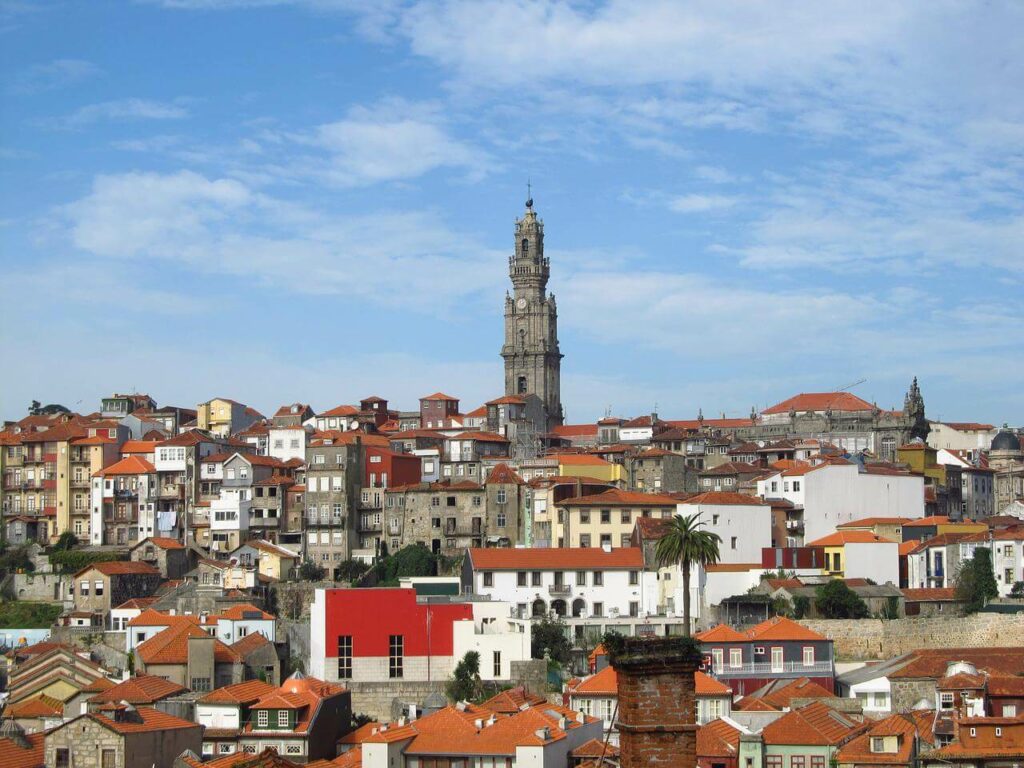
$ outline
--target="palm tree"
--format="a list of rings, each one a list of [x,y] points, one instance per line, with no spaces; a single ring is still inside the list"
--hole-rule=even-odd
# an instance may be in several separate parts
[[[717,563],[720,558],[719,546],[721,539],[717,534],[700,528],[699,513],[689,516],[675,515],[669,525],[666,534],[657,542],[655,554],[659,568],[678,564],[682,573],[683,589],[683,611],[686,635],[690,635],[690,585],[691,565],[696,564],[705,566]]]

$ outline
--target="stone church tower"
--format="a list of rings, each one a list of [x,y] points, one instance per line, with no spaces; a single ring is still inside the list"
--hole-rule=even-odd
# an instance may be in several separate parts
[[[563,422],[560,394],[560,353],[557,332],[557,311],[555,297],[546,291],[549,274],[549,261],[544,255],[544,241],[543,222],[537,218],[532,198],[526,201],[526,213],[515,224],[515,251],[509,262],[509,272],[513,287],[513,293],[505,296],[505,338],[501,353],[505,362],[505,394],[526,397],[529,406],[530,395],[535,395],[543,412],[543,423],[536,425],[545,431]]]

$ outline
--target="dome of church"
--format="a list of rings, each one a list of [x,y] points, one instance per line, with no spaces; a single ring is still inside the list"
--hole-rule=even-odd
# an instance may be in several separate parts
[[[1002,429],[993,439],[990,450],[995,451],[1021,451],[1020,440],[1018,436],[1007,429]]]

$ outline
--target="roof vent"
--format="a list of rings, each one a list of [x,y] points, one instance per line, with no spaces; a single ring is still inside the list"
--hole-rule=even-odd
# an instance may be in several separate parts
[[[604,542],[601,546],[603,552],[607,553],[611,553],[612,549],[612,546],[610,542]]]
[[[482,719],[478,718],[474,720],[474,724],[475,728],[479,731],[480,729],[481,731],[484,726],[484,722]]]
[[[455,706],[457,711],[462,712],[466,711],[467,703],[464,701],[458,701]]]

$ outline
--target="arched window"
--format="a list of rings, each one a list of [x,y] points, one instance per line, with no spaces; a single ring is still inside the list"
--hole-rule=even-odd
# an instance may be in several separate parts
[[[517,383],[517,394],[527,394],[527,376],[519,376]]]
[[[521,254],[523,257],[527,257],[529,253],[529,243],[528,239],[524,238],[521,242]]]

